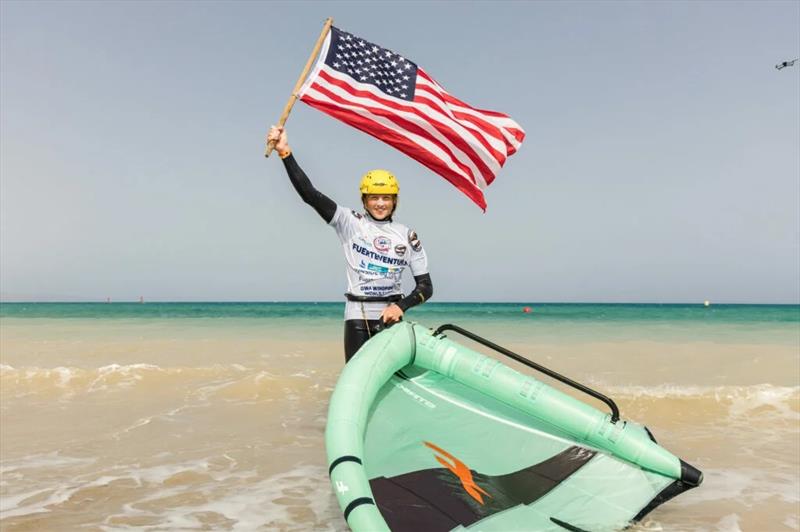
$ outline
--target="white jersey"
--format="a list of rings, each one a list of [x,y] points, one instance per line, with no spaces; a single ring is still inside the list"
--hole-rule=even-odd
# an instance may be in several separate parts
[[[356,296],[377,297],[386,297],[401,294],[401,276],[406,267],[410,267],[411,273],[415,276],[429,273],[426,254],[415,232],[404,225],[393,221],[377,221],[365,214],[337,205],[336,212],[329,223],[335,230],[342,244],[345,257],[348,286],[346,292]],[[367,302],[347,301],[345,311],[345,319],[378,319],[383,309],[387,306],[387,302]]]

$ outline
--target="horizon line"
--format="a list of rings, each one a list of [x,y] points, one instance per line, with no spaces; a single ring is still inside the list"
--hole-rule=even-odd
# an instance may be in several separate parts
[[[343,300],[159,300],[139,300],[135,299],[111,300],[88,299],[62,300],[57,299],[49,300],[4,299],[0,297],[0,304],[97,304],[101,305],[112,304],[242,304],[335,304],[345,304]],[[524,300],[510,301],[447,300],[425,302],[425,304],[506,304],[533,305],[688,305],[711,306],[736,305],[767,305],[800,306],[800,301],[794,302],[715,302],[710,300],[696,301],[674,301],[670,302],[662,301],[542,301]]]

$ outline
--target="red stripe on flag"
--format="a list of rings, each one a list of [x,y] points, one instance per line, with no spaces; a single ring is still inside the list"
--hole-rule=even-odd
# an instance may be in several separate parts
[[[479,141],[489,155],[502,167],[506,159],[506,154],[498,150],[486,139],[486,136],[492,136],[497,140],[506,143],[500,134],[494,135],[482,130],[479,132],[474,129],[480,127],[470,121],[459,120],[450,108],[442,102],[430,99],[417,92],[414,99],[414,104],[424,105],[447,115],[449,115],[451,120],[460,124],[471,136]]]
[[[441,150],[446,153],[453,164],[457,166],[466,175],[472,176],[473,172],[457,158],[450,148],[431,135],[420,126],[402,118],[398,115],[389,110],[374,107],[340,97],[320,84],[315,82],[310,88],[323,94],[335,102],[344,105],[353,106],[364,110],[373,115],[387,119],[398,126],[398,128],[421,137],[434,144]]]
[[[502,142],[505,146],[506,150],[506,155],[510,155],[509,150],[514,151],[515,149],[504,135],[499,126],[474,115],[452,107],[447,102],[443,103],[457,120],[469,122],[478,128],[483,132]],[[423,92],[436,98],[442,98],[441,93],[433,92],[427,87],[420,87]],[[415,101],[421,98],[419,92],[415,94]]]
[[[407,105],[380,97],[369,91],[358,89],[345,81],[340,80],[321,70],[319,77],[331,84],[340,88],[352,96],[376,102],[392,109],[402,111],[413,114],[432,126],[435,130],[449,141],[468,158],[476,167],[487,184],[491,183],[494,179],[496,174],[476,152],[476,147],[470,146],[460,134],[451,126],[441,122],[412,104]],[[369,107],[362,103],[340,97],[332,93],[325,93],[331,98],[341,102],[360,106],[393,121],[400,126],[416,133],[435,143],[442,149],[451,154],[456,164],[462,165],[450,148],[443,144],[434,136],[423,128],[406,119],[387,111]],[[319,81],[315,81],[311,88],[318,88],[322,86]],[[465,168],[468,173],[473,174],[471,169]],[[476,135],[480,142],[480,135]]]
[[[448,113],[461,112],[463,111],[451,106],[449,102],[447,102],[442,93],[438,91],[433,87],[417,84],[414,101],[426,95],[436,101],[443,108],[447,109]],[[487,121],[484,123],[489,124],[490,127],[486,128],[480,128],[488,135],[490,135],[500,141],[504,141],[502,134],[499,130],[499,126]]]
[[[384,125],[368,119],[350,111],[344,110],[332,104],[318,100],[304,93],[301,100],[325,113],[350,125],[378,139],[391,145],[400,151],[416,160],[434,172],[442,176],[477,204],[485,211],[486,203],[480,188],[464,176],[454,171],[439,158],[434,156],[426,150],[420,149],[419,145]]]
[[[503,113],[482,109],[476,108],[455,97],[448,92],[433,78],[422,69],[418,68],[417,75],[425,79],[437,88],[438,92],[445,96],[448,102],[467,108],[471,109],[482,114],[499,118],[503,118],[511,120],[509,116]]]
[[[508,115],[501,113],[473,107],[450,94],[430,76],[421,69],[418,69],[418,76],[423,78],[430,82],[434,87],[420,86],[418,84],[418,89],[423,89],[430,93],[435,94],[445,102],[454,105],[468,109],[485,116],[498,118],[513,121]],[[505,130],[521,143],[525,135],[523,130],[514,127],[492,124],[495,128]],[[504,137],[495,135],[498,138],[507,142]],[[477,118],[469,113],[464,114]],[[517,149],[512,146],[513,153]]]

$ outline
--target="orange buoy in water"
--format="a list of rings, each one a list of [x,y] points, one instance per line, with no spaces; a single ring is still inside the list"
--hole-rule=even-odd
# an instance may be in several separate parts
[[[526,306],[525,308],[524,306],[522,310],[524,313],[528,313],[532,312],[532,311],[531,307]]]

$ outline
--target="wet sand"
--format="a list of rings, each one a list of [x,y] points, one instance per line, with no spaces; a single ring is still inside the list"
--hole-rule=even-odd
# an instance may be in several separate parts
[[[178,529],[261,530],[346,530],[328,483],[323,438],[328,399],[342,365],[340,322],[326,321],[313,330],[289,330],[234,320],[83,320],[3,319],[0,323],[0,525],[3,530],[169,530]],[[705,484],[657,508],[636,530],[800,530],[800,353],[791,328],[776,333],[730,336],[716,332],[670,340],[666,334],[649,339],[638,333],[628,340],[589,341],[591,331],[558,338],[525,332],[511,335],[506,346],[603,391],[617,400],[624,417],[647,424],[665,447],[705,472]],[[485,335],[504,334],[499,325]]]

